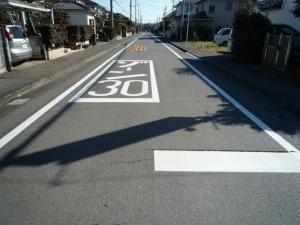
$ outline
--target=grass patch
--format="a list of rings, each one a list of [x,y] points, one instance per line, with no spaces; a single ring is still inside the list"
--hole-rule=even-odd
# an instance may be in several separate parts
[[[220,46],[211,41],[199,41],[195,42],[189,42],[200,49],[206,50],[207,51],[216,53],[225,54],[230,53],[230,50],[226,47],[228,46]]]

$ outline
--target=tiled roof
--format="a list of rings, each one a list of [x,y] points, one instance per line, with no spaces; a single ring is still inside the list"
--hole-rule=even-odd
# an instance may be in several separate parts
[[[195,4],[202,1],[204,0],[185,0],[185,4]],[[176,7],[182,4],[183,2],[184,1],[180,1],[176,6]]]
[[[262,10],[272,9],[281,8],[283,3],[283,0],[258,0],[257,3],[258,7]]]
[[[53,8],[57,10],[85,10],[89,11],[88,7],[85,6],[75,2],[59,2],[61,3],[56,3]]]

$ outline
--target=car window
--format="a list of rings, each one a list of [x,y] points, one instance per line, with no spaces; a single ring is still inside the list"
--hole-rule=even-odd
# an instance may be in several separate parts
[[[230,29],[226,29],[222,34],[223,35],[229,35],[231,30]]]
[[[217,35],[221,35],[224,30],[225,29],[222,29],[218,31]]]
[[[13,34],[14,38],[25,38],[27,37],[26,33],[22,27],[14,26],[12,27],[8,27],[11,34]]]

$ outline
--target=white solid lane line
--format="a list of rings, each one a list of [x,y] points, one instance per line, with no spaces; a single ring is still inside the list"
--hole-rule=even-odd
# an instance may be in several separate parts
[[[91,77],[98,71],[104,67],[106,65],[112,61],[112,60],[123,52],[135,42],[143,35],[141,35],[129,44],[100,65],[84,77],[58,96],[35,113],[15,128],[9,132],[0,139],[0,149],[2,148],[17,136],[31,125],[47,112],[66,97],[67,96]]]
[[[213,151],[163,151],[155,150],[154,153],[155,171],[168,172],[219,172],[260,173],[300,173],[300,165],[299,160],[294,157],[299,155],[299,153],[285,153],[263,152],[235,152]]]
[[[162,43],[167,49],[168,49],[176,56],[187,66],[191,69],[203,80],[208,84],[216,91],[220,94],[238,109],[251,120],[266,133],[274,140],[289,152],[299,152],[299,150],[274,131],[272,129],[256,116],[243,106],[241,104],[228,94],[215,83],[211,80],[205,75],[192,65],[188,62],[182,57],[168,46],[166,44]]]

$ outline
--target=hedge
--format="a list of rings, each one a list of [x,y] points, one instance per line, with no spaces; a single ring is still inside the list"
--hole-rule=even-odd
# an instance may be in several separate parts
[[[270,20],[266,17],[258,13],[249,13],[249,11],[243,9],[236,12],[235,15],[233,25],[233,34],[232,36],[233,40],[232,53],[235,59],[242,61],[246,61],[256,63],[260,63],[261,61],[264,44],[266,33],[271,30],[271,24]]]
[[[79,26],[71,26],[55,24],[54,25],[50,24],[45,24],[47,25],[40,25],[36,27],[37,31],[42,34],[42,39],[45,44],[47,48],[58,47],[64,46],[65,45],[70,42],[81,42],[89,40],[94,33],[94,30],[92,26],[83,26],[85,25]]]
[[[94,30],[92,26],[84,25],[80,25],[82,26],[67,26],[67,28],[68,40],[71,42],[82,42],[88,40],[90,40],[90,37],[94,34]]]
[[[58,47],[60,47],[67,43],[68,39],[67,38],[66,26],[64,25],[54,24],[48,24],[44,25],[38,25],[36,28],[36,29],[42,36],[42,40],[45,44],[47,48],[52,48],[53,46]]]

